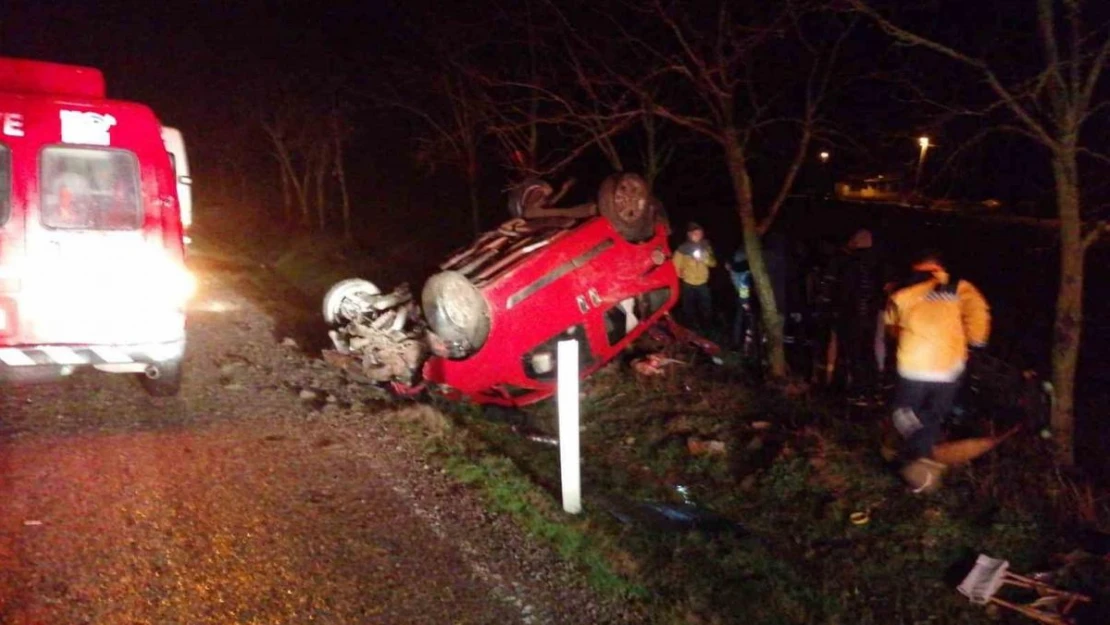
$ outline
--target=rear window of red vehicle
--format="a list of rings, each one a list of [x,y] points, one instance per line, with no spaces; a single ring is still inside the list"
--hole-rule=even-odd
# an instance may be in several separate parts
[[[46,227],[60,229],[107,230],[127,230],[139,228],[142,224],[138,164],[134,155],[128,151],[54,146],[44,149],[41,156],[42,222]]]
[[[10,217],[11,207],[11,162],[10,151],[6,146],[0,145],[0,226],[4,225]]]

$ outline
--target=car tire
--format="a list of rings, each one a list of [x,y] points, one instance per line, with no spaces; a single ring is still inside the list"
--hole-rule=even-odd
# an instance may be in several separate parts
[[[355,294],[377,295],[381,293],[380,289],[370,281],[357,278],[341,280],[330,288],[324,297],[322,307],[323,316],[327,325],[335,325],[344,321],[340,316],[341,308],[344,299]]]
[[[598,207],[600,213],[624,239],[630,242],[641,242],[651,238],[655,229],[655,212],[656,204],[653,200],[646,181],[639,175],[628,173],[618,173],[607,178],[601,185],[598,196]]]
[[[147,394],[153,397],[172,397],[177,395],[181,389],[183,374],[183,363],[179,360],[163,363],[158,366],[160,374],[156,379],[140,373],[140,383]]]
[[[534,211],[545,206],[547,201],[554,193],[553,188],[545,181],[534,178],[530,178],[513,187],[509,193],[508,206],[510,215],[515,218],[525,218]]]

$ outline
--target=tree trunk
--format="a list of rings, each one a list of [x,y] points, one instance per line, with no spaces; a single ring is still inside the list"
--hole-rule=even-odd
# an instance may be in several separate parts
[[[341,200],[344,239],[350,242],[353,238],[351,220],[350,199],[346,181],[343,151],[343,139],[340,131],[337,117],[333,117],[333,132],[335,165]]]
[[[1051,425],[1057,446],[1057,461],[1065,465],[1074,465],[1074,386],[1081,336],[1083,316],[1084,250],[1082,239],[1078,170],[1075,147],[1063,146],[1052,157],[1057,196],[1057,204],[1060,220],[1060,282],[1057,296],[1052,351],[1052,379],[1055,397],[1052,409]]]
[[[315,182],[316,208],[319,232],[323,233],[326,229],[326,220],[327,214],[326,199],[326,187],[327,175],[330,169],[329,156],[327,148],[321,147],[314,159],[315,163]]]
[[[290,180],[283,161],[279,163],[279,168],[281,179],[284,221],[287,225],[293,221],[293,201]]]
[[[310,211],[307,192],[308,176],[307,171],[303,180],[297,176],[290,161],[286,160],[285,163],[292,187],[296,197],[301,215],[300,220],[302,226],[311,226]]]
[[[594,133],[597,145],[599,149],[603,154],[614,172],[624,172],[623,163],[615,146],[612,142],[607,139],[602,138],[599,133]]]
[[[481,226],[480,203],[478,195],[477,182],[475,177],[468,176],[468,187],[471,211],[472,228],[475,238],[481,235]]]
[[[282,141],[274,136],[275,153],[288,182],[292,189],[298,202],[301,213],[301,224],[306,227],[311,224],[307,192],[309,177],[307,169],[303,180],[297,176],[291,156]]]
[[[294,186],[300,206],[301,218],[301,225],[305,228],[310,230],[312,226],[312,209],[309,196],[312,174],[311,163],[302,158],[302,172],[300,177],[294,177]]]
[[[734,191],[736,206],[742,226],[744,245],[761,309],[764,332],[769,344],[769,353],[772,378],[779,379],[787,377],[783,330],[783,319],[777,306],[772,283],[764,259],[752,198],[751,180],[746,168],[746,160],[736,137],[729,133],[725,138],[725,155]]]

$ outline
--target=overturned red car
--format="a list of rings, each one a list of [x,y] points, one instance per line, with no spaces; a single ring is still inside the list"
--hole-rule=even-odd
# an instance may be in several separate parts
[[[522,186],[509,204],[515,217],[450,257],[424,285],[419,307],[406,286],[384,295],[369,281],[356,279],[340,282],[325,296],[324,313],[335,348],[324,356],[372,382],[390,385],[394,391],[407,394],[427,389],[453,399],[518,407],[544,400],[555,393],[557,341],[578,339],[583,378],[597,370],[663,318],[679,332],[667,316],[678,298],[678,282],[667,240],[668,229],[659,204],[651,196],[643,179],[633,174],[617,174],[603,182],[595,203],[567,208],[550,207],[551,188],[542,183]]]

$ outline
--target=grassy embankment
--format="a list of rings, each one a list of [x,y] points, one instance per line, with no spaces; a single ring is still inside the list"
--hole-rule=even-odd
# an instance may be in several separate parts
[[[835,400],[806,397],[788,399],[746,386],[739,371],[700,364],[674,367],[664,378],[640,379],[623,363],[615,363],[584,383],[582,447],[586,513],[578,518],[562,514],[558,501],[558,451],[521,436],[512,422],[486,419],[477,408],[454,406],[388,413],[425,441],[426,454],[463,482],[478,490],[492,508],[512,516],[527,530],[579,565],[597,589],[643,603],[659,623],[832,623],[989,622],[988,612],[967,602],[954,588],[978,552],[1008,559],[1019,573],[1056,569],[1078,548],[1079,529],[1109,529],[1106,496],[1055,469],[1045,442],[1027,434],[1015,437],[987,456],[951,472],[939,494],[912,497],[879,455],[879,414],[847,414]],[[335,280],[383,267],[351,268],[349,258],[316,243],[293,245],[272,263],[273,270],[309,295],[320,293]],[[702,507],[729,521],[729,529],[676,530],[635,504],[639,502],[680,502],[679,485]],[[1104,603],[1110,578],[1105,561],[1074,554],[1059,584],[1086,590]],[[553,407],[543,405],[511,418],[552,430]],[[707,440],[723,442],[723,453],[693,454],[690,449]],[[852,523],[852,513],[865,513],[866,523]],[[1104,611],[1090,622],[1110,622]]]

